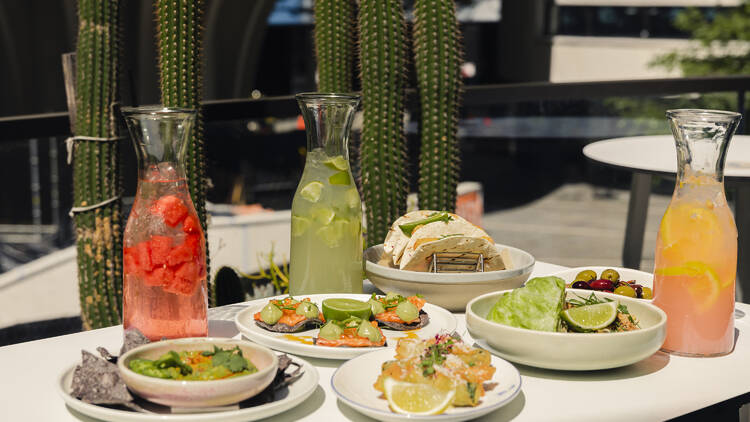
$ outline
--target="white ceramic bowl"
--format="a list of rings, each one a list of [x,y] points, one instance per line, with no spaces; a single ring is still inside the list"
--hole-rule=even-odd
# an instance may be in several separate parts
[[[565,333],[537,331],[514,327],[490,321],[485,318],[491,308],[506,290],[483,295],[472,300],[466,307],[466,320],[468,331],[474,339],[483,340],[498,355],[516,363],[543,368],[563,370],[595,370],[613,368],[627,365],[643,360],[659,350],[663,343],[666,335],[666,315],[662,310],[646,301],[608,293],[594,292],[599,297],[608,297],[619,301],[627,306],[630,313],[639,320],[641,329],[628,332],[610,333]],[[590,295],[592,291],[587,290],[567,289],[568,298],[578,295],[584,297]]]
[[[551,275],[562,278],[567,283],[571,283],[579,272],[589,269],[595,271],[599,277],[605,269],[615,269],[620,275],[620,280],[625,281],[635,280],[637,284],[651,288],[653,287],[653,275],[654,274],[638,270],[620,267],[594,266],[587,267],[583,267],[571,268]]]
[[[507,249],[512,263],[512,269],[474,273],[456,273],[446,274],[425,272],[407,271],[389,267],[378,264],[383,253],[383,245],[379,244],[369,248],[364,252],[366,276],[376,287],[385,292],[393,292],[406,296],[421,293],[428,302],[452,311],[462,311],[470,300],[479,295],[489,292],[519,287],[528,279],[534,267],[535,259],[531,254],[520,249],[504,245],[497,244],[499,249]]]
[[[150,401],[168,406],[181,407],[206,407],[221,406],[236,403],[251,397],[263,391],[272,381],[277,374],[278,360],[276,354],[266,347],[243,340],[222,338],[186,338],[154,342],[132,349],[118,359],[118,368],[122,378],[128,387],[140,396]],[[225,349],[239,346],[243,353],[259,370],[255,373],[221,380],[187,381],[162,379],[139,374],[129,369],[128,364],[134,358],[156,359],[170,350],[178,351],[212,350],[214,345]]]

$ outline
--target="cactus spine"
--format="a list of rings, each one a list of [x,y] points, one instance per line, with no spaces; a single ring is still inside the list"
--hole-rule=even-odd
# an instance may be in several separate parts
[[[456,190],[460,169],[459,147],[457,135],[458,115],[462,85],[460,75],[461,51],[460,36],[453,0],[415,0],[414,40],[415,64],[421,108],[421,143],[419,173],[419,208],[424,209],[432,209],[454,211],[456,202]]]
[[[354,45],[356,32],[355,21],[355,6],[352,0],[316,0],[314,4],[315,24],[314,35],[319,83],[318,90],[322,92],[351,92],[354,60]]]
[[[74,167],[73,171],[74,207],[88,207],[113,198],[117,199],[102,206],[74,214],[81,314],[84,329],[92,329],[119,324],[122,307],[122,232],[118,146],[116,141],[107,142],[88,140],[78,140],[73,151]],[[78,0],[79,26],[77,43],[75,135],[99,138],[112,138],[117,136],[117,125],[113,115],[113,105],[117,101],[119,64],[118,37],[119,2],[115,0]]]
[[[162,101],[165,107],[173,107],[197,109],[196,121],[186,153],[185,166],[190,194],[202,225],[208,250],[206,211],[206,187],[207,183],[203,131],[203,120],[200,108],[202,96],[202,48],[203,28],[201,23],[205,5],[203,0],[155,0],[161,93]],[[215,303],[214,284],[209,280],[209,299],[212,307]],[[206,266],[208,273],[209,261],[208,252]]]
[[[404,103],[404,90],[406,82],[407,51],[405,37],[406,28],[401,0],[361,0],[358,20],[360,41],[360,75],[362,87],[362,100],[364,116],[361,141],[361,166],[362,186],[366,208],[367,230],[367,245],[373,245],[383,241],[392,222],[405,212],[408,191],[407,162],[407,147],[403,129]]]

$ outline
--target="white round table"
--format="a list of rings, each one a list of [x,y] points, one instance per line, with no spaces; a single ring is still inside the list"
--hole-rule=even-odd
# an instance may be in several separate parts
[[[644,233],[652,175],[662,175],[675,177],[677,165],[675,141],[671,135],[659,135],[618,138],[599,141],[589,144],[583,148],[583,154],[591,160],[608,166],[633,172],[623,252],[623,266],[631,268],[639,268],[642,254]],[[735,202],[735,218],[739,233],[738,280],[741,287],[740,291],[750,292],[750,219],[750,136],[736,134],[731,141],[725,165],[725,180],[729,188],[736,189]]]

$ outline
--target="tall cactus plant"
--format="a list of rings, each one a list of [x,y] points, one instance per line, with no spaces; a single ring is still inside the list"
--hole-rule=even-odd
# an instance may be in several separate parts
[[[405,212],[408,191],[407,162],[407,148],[403,128],[404,104],[404,90],[406,82],[407,51],[406,44],[406,27],[401,0],[361,0],[358,20],[360,41],[360,75],[362,87],[362,100],[364,116],[361,145],[361,166],[362,186],[366,208],[367,230],[367,244],[372,245],[382,242],[392,222]]]
[[[117,100],[119,64],[118,34],[119,0],[78,0],[79,23],[77,40],[75,144],[73,151],[74,219],[76,233],[79,288],[82,321],[84,329],[100,328],[120,323],[122,304],[122,226],[117,137],[117,125],[113,115],[113,106]]]
[[[460,40],[460,34],[453,0],[415,0],[414,38],[415,64],[421,108],[421,143],[419,169],[419,205],[421,209],[454,210],[456,202],[456,190],[460,170],[459,147],[457,132],[462,81],[460,77],[460,66],[462,54]]]
[[[207,234],[206,205],[206,187],[207,183],[203,131],[203,120],[200,108],[202,96],[202,48],[203,32],[202,19],[205,7],[205,0],[155,0],[161,93],[162,103],[167,107],[175,107],[197,109],[198,113],[192,135],[187,149],[185,166],[190,194],[200,219],[204,234]],[[209,296],[211,304],[215,304],[215,285],[209,280]],[[207,254],[207,268],[209,259]]]
[[[356,37],[356,26],[355,6],[353,0],[316,0],[314,5],[315,25],[314,35],[318,74],[318,90],[322,92],[352,92],[352,85],[354,58],[354,45]]]

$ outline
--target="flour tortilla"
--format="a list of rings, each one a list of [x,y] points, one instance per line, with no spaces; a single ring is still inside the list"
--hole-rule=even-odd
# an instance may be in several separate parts
[[[390,257],[394,265],[398,266],[403,251],[410,239],[407,235],[403,233],[399,226],[405,224],[426,218],[439,211],[427,210],[418,210],[406,214],[398,218],[392,225],[384,241],[384,257]]]
[[[407,247],[401,260],[400,269],[414,271],[428,271],[432,260],[432,255],[436,253],[481,253],[483,256],[485,272],[490,271],[503,270],[509,267],[510,263],[503,256],[507,259],[507,254],[502,254],[489,237],[453,236],[435,240],[429,240],[432,238],[423,238],[429,241],[419,244],[414,248]]]

